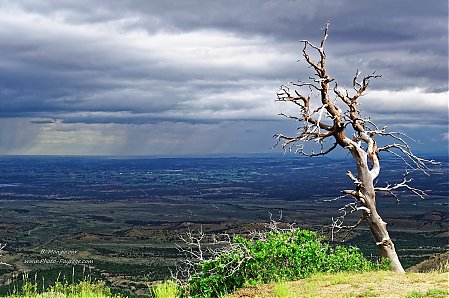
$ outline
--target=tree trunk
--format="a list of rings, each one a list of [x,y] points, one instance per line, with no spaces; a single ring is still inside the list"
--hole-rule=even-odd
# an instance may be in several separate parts
[[[390,266],[392,270],[399,273],[403,273],[405,272],[400,262],[398,257],[393,243],[389,236],[389,234],[386,227],[387,225],[382,219],[377,212],[375,205],[374,208],[369,208],[371,212],[367,217],[368,225],[375,241],[381,256],[387,258],[391,260]]]
[[[367,156],[365,152],[357,148],[352,154],[356,161],[358,173],[358,178],[360,182],[359,190],[360,196],[358,199],[360,204],[368,209],[363,211],[365,217],[381,256],[391,260],[390,266],[392,270],[399,273],[403,273],[405,272],[400,262],[391,239],[387,230],[387,223],[383,221],[377,211],[376,204],[376,196],[373,181],[377,174],[373,174],[373,171],[370,171],[367,161]],[[379,171],[379,166],[377,162],[375,171]]]

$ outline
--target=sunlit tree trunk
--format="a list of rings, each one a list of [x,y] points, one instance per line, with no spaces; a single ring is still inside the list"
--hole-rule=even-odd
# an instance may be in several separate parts
[[[389,235],[387,228],[387,223],[383,221],[383,220],[377,211],[376,204],[376,194],[373,182],[375,181],[372,173],[369,169],[366,159],[365,159],[357,154],[353,154],[355,160],[357,165],[358,179],[360,182],[358,199],[360,206],[366,207],[366,209],[362,209],[363,217],[366,221],[371,232],[380,254],[383,257],[391,260],[390,267],[396,272],[404,273],[404,270],[400,262],[393,243]]]

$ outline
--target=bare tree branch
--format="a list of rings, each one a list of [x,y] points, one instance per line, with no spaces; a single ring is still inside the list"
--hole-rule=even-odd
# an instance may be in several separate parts
[[[332,223],[330,227],[331,229],[331,241],[334,241],[334,234],[339,232],[344,229],[345,230],[352,230],[359,226],[366,218],[366,214],[370,214],[370,211],[367,207],[359,206],[357,202],[353,202],[345,205],[339,209],[340,214],[337,218],[332,217]],[[363,211],[365,212],[358,220],[355,224],[351,225],[344,225],[345,220],[347,216],[353,213],[359,211]]]
[[[4,255],[2,254],[4,249],[6,246],[6,244],[0,244],[0,257]],[[0,265],[9,266],[13,266],[10,264],[6,263],[2,261],[0,261]]]
[[[387,192],[394,197],[399,203],[399,199],[398,196],[393,192],[396,190],[403,188],[407,189],[416,195],[423,199],[424,199],[426,195],[425,191],[422,190],[417,188],[411,187],[408,183],[412,181],[412,179],[407,179],[409,172],[406,172],[404,175],[403,181],[394,185],[387,184],[385,187],[376,187],[375,189],[376,191]]]

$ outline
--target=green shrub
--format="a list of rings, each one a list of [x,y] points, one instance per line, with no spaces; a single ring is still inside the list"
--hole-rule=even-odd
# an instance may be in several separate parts
[[[312,274],[321,272],[356,271],[366,271],[387,268],[386,264],[376,264],[367,260],[357,248],[340,246],[332,247],[326,243],[313,232],[299,229],[291,229],[287,230],[274,230],[266,233],[264,239],[251,240],[237,235],[232,241],[231,249],[220,254],[214,258],[200,263],[197,273],[191,276],[188,282],[189,294],[193,297],[218,297],[249,284],[265,283],[273,281],[286,281],[304,278]]]

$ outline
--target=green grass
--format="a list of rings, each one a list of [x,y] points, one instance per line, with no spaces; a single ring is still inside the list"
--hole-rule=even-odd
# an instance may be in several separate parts
[[[71,284],[56,282],[53,286],[49,286],[39,289],[36,282],[26,281],[20,289],[15,289],[12,294],[3,297],[14,298],[47,298],[51,297],[58,298],[108,298],[120,298],[121,296],[112,294],[110,290],[103,281],[92,282],[90,281],[82,281],[76,284]]]
[[[413,291],[408,293],[405,297],[408,298],[444,298],[449,297],[449,290],[447,289],[430,289],[425,292],[419,291]]]
[[[165,281],[165,282],[158,284],[155,285],[150,288],[150,291],[155,298],[175,298],[179,296],[180,294],[179,288],[177,284],[175,282],[171,281]]]
[[[273,287],[273,291],[276,297],[277,298],[286,298],[293,297],[293,294],[290,287],[284,283],[279,283]]]
[[[379,296],[377,292],[374,290],[373,286],[369,285],[367,288],[362,291],[355,294],[354,296],[357,297],[377,297]]]
[[[430,273],[409,273],[401,275],[386,271],[360,273],[342,272],[331,274],[317,274],[296,282],[280,282],[267,285],[261,285],[251,288],[256,289],[253,295],[241,295],[237,292],[226,297],[271,297],[279,298],[312,297],[350,298],[355,297],[387,297],[424,298],[444,298],[449,297],[449,289],[447,289],[447,273],[434,272]],[[114,295],[104,281],[83,281],[73,284],[57,282],[53,285],[39,288],[37,283],[26,280],[20,289],[16,289],[9,295],[1,297],[14,298],[109,298],[124,298],[124,296]],[[166,281],[155,285],[150,288],[150,297],[159,298],[172,298],[181,297],[181,291],[178,285],[172,281]]]

